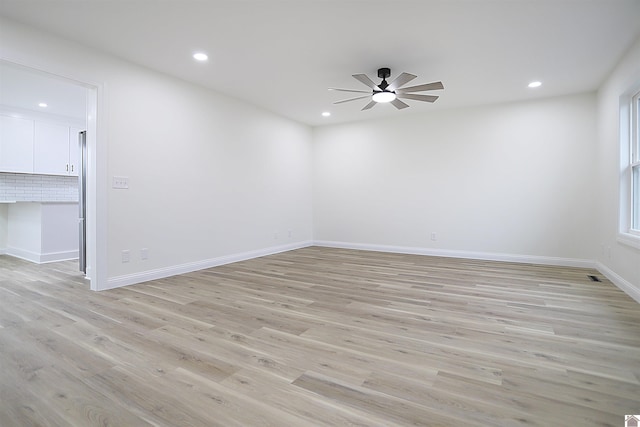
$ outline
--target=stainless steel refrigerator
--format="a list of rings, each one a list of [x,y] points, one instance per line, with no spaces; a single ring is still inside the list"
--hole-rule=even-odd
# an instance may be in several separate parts
[[[87,156],[86,131],[81,131],[79,134],[79,167],[78,171],[79,187],[79,270],[86,274],[86,174]]]

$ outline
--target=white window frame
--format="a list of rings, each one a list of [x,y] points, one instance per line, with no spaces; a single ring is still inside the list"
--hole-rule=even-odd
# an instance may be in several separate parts
[[[621,174],[620,189],[619,227],[618,240],[620,242],[640,249],[640,223],[633,225],[634,214],[638,217],[640,213],[633,211],[640,208],[640,188],[634,188],[633,174],[636,169],[640,174],[640,161],[639,122],[640,82],[623,94],[620,98],[620,169]]]

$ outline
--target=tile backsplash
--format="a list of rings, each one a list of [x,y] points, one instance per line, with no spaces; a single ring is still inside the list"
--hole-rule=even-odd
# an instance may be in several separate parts
[[[71,202],[78,201],[78,177],[68,176],[43,175],[12,173],[0,173],[0,201],[33,201],[37,202],[56,201],[67,201]]]

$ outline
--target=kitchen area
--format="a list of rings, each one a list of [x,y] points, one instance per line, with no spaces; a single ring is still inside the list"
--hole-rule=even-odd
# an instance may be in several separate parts
[[[81,167],[80,133],[86,129],[86,108],[87,89],[66,80],[0,60],[0,255],[5,254],[37,263],[44,263],[78,258],[80,250],[81,218],[79,206]]]

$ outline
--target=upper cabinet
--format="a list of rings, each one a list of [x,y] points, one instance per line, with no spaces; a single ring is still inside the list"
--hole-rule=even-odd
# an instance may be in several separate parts
[[[79,133],[85,129],[74,128],[76,127],[70,127],[69,140],[69,162],[71,166],[70,175],[77,176],[79,175],[80,158],[79,141]]]
[[[54,174],[59,175],[68,173],[69,165],[68,144],[69,146],[69,127],[61,125],[41,122],[36,122],[35,127],[34,150],[34,173],[39,174]]]
[[[0,172],[55,175],[77,175],[77,146],[78,137],[76,128],[85,129],[87,121],[87,97],[89,92],[86,87],[47,73],[0,59]]]
[[[59,123],[0,115],[0,172],[29,173],[33,174],[78,176],[79,153],[78,144],[78,135],[80,129]]]
[[[0,171],[5,172],[28,173],[33,173],[34,161],[34,120],[0,115]]]
[[[33,171],[37,174],[66,175],[77,176],[78,158],[78,129],[63,125],[36,121],[35,126],[34,153],[34,158]]]

